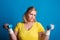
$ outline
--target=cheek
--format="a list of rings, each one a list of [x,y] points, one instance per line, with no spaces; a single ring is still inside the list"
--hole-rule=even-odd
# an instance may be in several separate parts
[[[28,18],[31,19],[32,17],[32,15],[28,15]]]
[[[29,20],[34,20],[35,18],[36,17],[30,16],[29,15]]]

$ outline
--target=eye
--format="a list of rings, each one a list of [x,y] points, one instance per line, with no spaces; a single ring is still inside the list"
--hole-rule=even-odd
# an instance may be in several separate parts
[[[33,15],[32,13],[31,15]]]
[[[31,12],[30,15],[33,15]]]

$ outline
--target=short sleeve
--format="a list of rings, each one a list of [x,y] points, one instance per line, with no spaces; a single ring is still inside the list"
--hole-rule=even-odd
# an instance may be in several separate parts
[[[14,29],[14,31],[17,31],[18,33],[18,28],[19,22]]]
[[[38,32],[45,32],[45,30],[41,23],[38,22],[37,25],[38,23],[37,27],[38,25]]]
[[[14,31],[17,31],[18,32],[20,28],[22,23],[18,23],[14,29]]]

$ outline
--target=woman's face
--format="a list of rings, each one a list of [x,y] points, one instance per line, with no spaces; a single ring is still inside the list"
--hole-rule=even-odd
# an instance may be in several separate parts
[[[30,10],[28,13],[28,21],[30,22],[34,22],[36,14],[36,11],[34,10]]]

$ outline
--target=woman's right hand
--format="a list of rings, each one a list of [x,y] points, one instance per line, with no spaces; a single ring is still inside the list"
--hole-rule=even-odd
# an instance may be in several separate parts
[[[4,28],[7,30],[9,29],[8,25],[9,27],[9,24],[4,24],[3,27]]]

